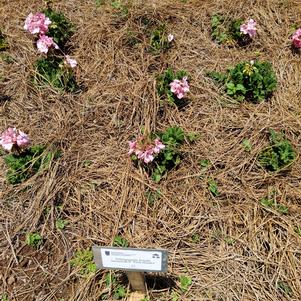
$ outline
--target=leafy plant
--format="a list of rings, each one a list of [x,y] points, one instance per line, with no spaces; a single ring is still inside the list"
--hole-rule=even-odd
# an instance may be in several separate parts
[[[0,28],[0,51],[6,50],[9,46],[6,40],[5,36],[2,32]]]
[[[186,135],[186,137],[188,141],[188,142],[192,143],[198,140],[200,137],[199,133],[195,132],[188,132]]]
[[[301,227],[297,226],[294,228],[295,233],[301,237]]]
[[[206,168],[210,167],[211,163],[210,160],[206,159],[201,159],[203,160],[199,160],[201,161],[199,162],[202,169],[208,169]]]
[[[258,160],[259,164],[269,171],[278,171],[288,166],[293,163],[296,157],[296,153],[291,144],[286,138],[285,140],[283,133],[278,133],[273,130],[270,130],[270,146],[262,151],[258,156]]]
[[[161,197],[161,194],[160,189],[156,189],[158,190],[153,191],[155,190],[147,190],[145,193],[145,195],[147,199],[149,205],[152,206],[155,202],[156,201]]]
[[[65,46],[68,41],[74,32],[74,29],[72,23],[62,14],[55,11],[50,8],[49,8],[45,10],[44,9],[44,14],[50,19],[52,23],[50,24],[49,29],[47,33],[48,36],[52,37],[55,43],[63,50]]]
[[[199,243],[200,241],[200,235],[196,233],[191,236],[191,241],[194,243]]]
[[[61,219],[57,219],[55,223],[56,228],[60,230],[63,230],[69,222],[67,220]]]
[[[117,10],[118,13],[115,15],[118,17],[127,17],[128,15],[128,7],[121,2],[121,0],[112,0],[111,2],[111,6],[116,10]]]
[[[266,62],[253,61],[249,62],[242,62],[238,64],[233,68],[228,69],[225,74],[216,72],[210,72],[206,74],[213,79],[218,83],[223,84],[226,94],[240,101],[247,100],[257,102],[263,101],[272,95],[272,93],[275,89],[277,84],[277,80],[274,72],[270,63]]]
[[[178,150],[178,147],[183,144],[185,138],[184,131],[179,127],[169,127],[165,132],[158,134],[162,142],[165,146],[165,149],[160,152],[158,156],[155,160],[155,168],[151,172],[152,177],[155,182],[159,182],[165,174],[165,173],[173,168],[179,164],[181,160],[181,156]]]
[[[182,70],[175,72],[171,69],[169,68],[162,74],[157,77],[157,90],[159,95],[161,99],[165,99],[170,104],[174,104],[179,105],[181,101],[177,98],[175,94],[171,92],[170,85],[171,82],[176,79],[180,80],[184,77],[188,75],[186,71]]]
[[[114,290],[113,299],[115,300],[119,300],[125,297],[126,297],[127,293],[127,292],[126,288],[122,285],[118,285]]]
[[[290,296],[294,295],[293,294],[292,288],[289,286],[287,282],[283,281],[278,281],[277,285],[277,289],[284,294]]]
[[[27,233],[26,235],[26,239],[25,241],[27,245],[32,247],[37,248],[41,245],[42,245],[43,241],[43,240],[42,236],[38,233]]]
[[[245,138],[242,142],[242,144],[246,152],[250,152],[252,148],[252,146],[250,140],[246,139]]]
[[[208,180],[208,188],[210,192],[211,192],[214,197],[220,196],[219,195],[218,186],[216,182],[211,178],[209,179]]]
[[[71,266],[78,268],[80,272],[80,274],[84,275],[88,275],[96,272],[96,265],[93,261],[93,254],[91,250],[87,249],[85,250],[80,250],[76,252],[73,258],[70,262]]]
[[[232,20],[221,15],[217,14],[212,16],[211,21],[211,34],[212,40],[213,40],[219,44],[221,44],[234,45],[236,42],[240,45],[246,44],[250,42],[250,40],[247,36],[243,35],[240,31],[240,27],[243,23],[243,20],[239,19],[236,19]]]
[[[127,240],[121,236],[118,235],[114,237],[113,246],[121,247],[126,248],[130,245],[129,244]]]
[[[279,213],[284,214],[288,214],[288,207],[282,204],[279,204],[275,201],[277,200],[272,200],[267,198],[263,198],[260,202],[262,206],[271,208],[277,210]]]
[[[49,164],[53,158],[57,158],[60,154],[57,150],[57,152],[46,151],[45,146],[37,145],[38,146],[33,146],[27,149],[23,152],[19,154],[11,154],[4,156],[4,160],[9,169],[8,170],[6,176],[7,181],[11,184],[17,184],[22,182],[28,179],[39,171],[48,168]]]
[[[180,277],[179,275],[180,287],[180,288],[182,292],[186,292],[192,284],[192,281],[191,277],[183,275],[181,275]]]
[[[166,30],[166,26],[164,24],[160,24],[159,26],[152,30],[150,37],[150,51],[155,54],[160,54],[158,53],[163,52],[170,48],[171,44],[168,40],[168,35]]]
[[[56,56],[47,56],[49,57],[39,59],[35,64],[36,72],[34,77],[34,81],[40,86],[46,85],[50,85],[58,90],[70,92],[77,91],[78,87],[72,68],[70,68],[64,63],[64,59]]]

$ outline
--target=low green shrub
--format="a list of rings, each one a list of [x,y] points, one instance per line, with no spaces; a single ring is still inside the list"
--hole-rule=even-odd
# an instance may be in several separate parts
[[[78,85],[77,85],[75,76],[72,69],[65,62],[63,58],[55,56],[47,56],[49,57],[42,58],[37,61],[35,65],[36,73],[34,76],[34,81],[38,86],[50,85],[56,89],[61,91],[74,92],[78,89]]]
[[[95,273],[96,271],[96,265],[93,260],[93,254],[91,250],[87,249],[88,250],[80,250],[76,251],[74,256],[71,260],[70,262],[71,266],[72,266],[79,269],[79,273],[86,276],[92,273]]]
[[[171,47],[171,44],[168,39],[168,35],[165,24],[161,24],[155,28],[151,31],[150,38],[150,51],[154,54],[158,54],[167,50]]]
[[[270,146],[261,152],[258,157],[258,161],[260,165],[269,171],[277,172],[290,165],[295,161],[297,155],[291,143],[284,137],[283,133],[278,133],[273,130],[270,130]]]
[[[170,68],[169,68],[162,74],[158,76],[157,77],[157,91],[162,101],[166,100],[168,104],[174,104],[179,105],[181,101],[171,90],[170,84],[175,80],[180,80],[184,77],[188,77],[188,73],[186,71],[182,70],[175,72]]]
[[[27,233],[26,235],[26,239],[25,241],[27,245],[32,247],[37,248],[42,245],[43,241],[43,240],[42,236],[38,233]]]
[[[72,23],[62,14],[55,11],[50,8],[45,9],[43,12],[51,21],[47,35],[48,36],[52,37],[54,41],[61,49],[65,48],[66,44],[74,33],[74,28]]]
[[[19,154],[9,154],[4,156],[4,160],[9,169],[8,170],[6,176],[8,183],[13,184],[17,184],[22,182],[28,179],[39,171],[48,167],[50,162],[53,158],[57,158],[59,156],[59,152],[46,151],[46,147],[38,145],[37,146],[33,146],[27,149],[23,152]]]
[[[208,76],[215,80],[218,83],[222,84],[227,94],[228,95],[238,100],[239,101],[248,100],[256,102],[261,102],[270,97],[272,93],[275,89],[277,84],[276,76],[272,68],[271,64],[267,62],[252,61],[250,62],[242,62],[238,64],[233,68],[228,69],[226,73],[213,72],[209,72]]]

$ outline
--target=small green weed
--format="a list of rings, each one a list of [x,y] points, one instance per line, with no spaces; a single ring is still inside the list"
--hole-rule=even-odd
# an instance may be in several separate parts
[[[189,143],[191,143],[195,142],[200,138],[200,134],[196,132],[189,132],[186,134],[186,138]]]
[[[55,223],[56,228],[60,230],[62,230],[67,226],[69,222],[67,220],[61,219],[57,219]]]
[[[171,296],[172,300],[171,298],[171,301],[178,301],[180,298],[179,292],[178,294],[176,291],[172,291]]]
[[[160,54],[158,53],[164,52],[171,47],[171,43],[168,40],[168,35],[166,30],[166,26],[164,24],[160,24],[159,26],[152,30],[150,37],[150,51],[154,54]]]
[[[93,261],[93,254],[91,250],[87,249],[88,250],[80,250],[76,252],[73,258],[70,262],[71,266],[72,266],[79,269],[81,275],[88,275],[96,272],[96,265]]]
[[[277,210],[279,213],[284,214],[288,214],[288,207],[282,204],[278,204],[276,201],[277,200],[272,200],[267,198],[263,198],[260,202],[262,206]]]
[[[124,238],[121,236],[118,235],[114,237],[113,246],[127,248],[129,245],[128,241]]]
[[[0,51],[2,51],[6,50],[9,46],[6,40],[5,36],[2,32],[0,28]]]
[[[252,148],[252,145],[249,139],[244,139],[242,142],[242,144],[246,152],[250,152]]]
[[[118,285],[114,290],[113,299],[115,300],[119,300],[125,297],[126,297],[127,293],[127,291],[126,287],[122,285]]]
[[[181,101],[177,98],[175,94],[171,92],[170,85],[171,82],[176,79],[180,80],[184,77],[188,75],[186,71],[182,70],[175,72],[171,69],[169,68],[162,74],[157,77],[157,90],[159,95],[162,100],[166,100],[168,104],[174,104],[179,105]]]
[[[216,182],[211,178],[209,178],[208,181],[208,188],[212,195],[215,197],[219,196],[218,186]]]
[[[9,154],[4,157],[4,161],[9,168],[7,172],[6,177],[8,183],[13,184],[18,184],[28,179],[39,171],[45,169],[47,169],[50,163],[54,158],[58,158],[60,154],[57,150],[57,152],[46,151],[45,146],[36,145],[38,146],[33,146],[29,148],[23,152],[19,154]]]
[[[274,72],[270,63],[266,62],[253,61],[249,62],[243,62],[238,64],[233,68],[228,69],[226,73],[210,72],[206,74],[213,79],[218,83],[223,84],[225,90],[228,95],[240,101],[247,100],[257,102],[261,102],[270,97],[272,93],[275,89],[277,84],[277,80]]]
[[[191,236],[191,241],[194,243],[199,243],[200,241],[200,235],[196,233]]]
[[[38,233],[27,233],[26,235],[26,239],[25,241],[27,245],[32,247],[37,248],[42,245],[43,241],[43,240],[42,236]]]
[[[47,33],[48,36],[52,37],[55,43],[62,49],[64,49],[66,44],[69,40],[74,32],[74,29],[72,24],[63,14],[56,12],[50,8],[49,8],[44,11],[44,13],[51,21],[52,22]]]
[[[1,297],[0,301],[9,301],[8,295],[5,293],[4,293],[0,295],[0,299]]]
[[[296,226],[294,229],[295,233],[301,237],[301,227]]]
[[[283,133],[275,132],[274,130],[270,130],[270,146],[262,151],[259,155],[258,160],[259,164],[269,171],[279,171],[284,168],[292,164],[296,158],[296,153],[293,148],[290,142],[285,138]]]
[[[180,287],[181,290],[184,294],[187,290],[188,292],[189,287],[192,285],[192,281],[191,277],[183,275],[181,275],[180,277],[179,275]]]
[[[128,7],[124,4],[123,4],[121,0],[113,0],[112,2],[111,0],[111,5],[116,11],[117,12],[115,16],[122,18],[126,18],[128,15],[128,11],[129,13]]]
[[[232,46],[236,44],[241,45],[245,45],[251,42],[250,38],[240,32],[240,27],[243,23],[243,19],[238,19],[232,20],[221,15],[217,14],[212,16],[211,21],[211,34],[212,40],[219,44],[223,44],[227,45]]]
[[[47,56],[49,57],[39,59],[35,65],[36,73],[34,77],[34,82],[39,86],[50,85],[54,88],[61,91],[74,92],[78,89],[78,87],[72,68],[70,68],[64,63],[64,59],[56,56]]]
[[[166,146],[164,150],[161,151],[155,161],[155,167],[151,173],[152,177],[155,182],[159,182],[166,173],[166,172],[170,170],[176,166],[181,162],[181,156],[177,148],[184,143],[185,135],[183,130],[179,127],[169,127],[165,132],[158,134],[163,144]]]
[[[229,244],[230,246],[235,244],[236,240],[228,236],[226,236],[225,238],[224,236],[224,240],[228,246]]]
[[[145,195],[147,199],[149,205],[152,206],[153,206],[156,201],[160,199],[161,195],[160,189],[156,189],[158,190],[153,191],[155,190],[147,190],[145,193]]]
[[[210,160],[206,159],[202,159],[201,161],[200,159],[199,165],[200,163],[200,167],[203,169],[206,169],[211,166],[211,164]]]
[[[277,288],[282,294],[287,295],[291,297],[293,294],[293,292],[290,286],[289,286],[287,282],[283,281],[278,281],[277,286]]]

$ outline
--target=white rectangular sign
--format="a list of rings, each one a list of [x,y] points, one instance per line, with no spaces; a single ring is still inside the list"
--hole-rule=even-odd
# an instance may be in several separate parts
[[[113,247],[92,247],[94,255],[94,259],[96,264],[98,268],[107,269],[117,269],[131,271],[140,271],[159,272],[163,272],[167,270],[167,252],[163,250],[147,249],[121,248]]]

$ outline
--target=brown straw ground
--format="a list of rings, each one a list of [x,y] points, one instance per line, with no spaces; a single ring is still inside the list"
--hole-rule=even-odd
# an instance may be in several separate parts
[[[82,85],[82,92],[75,94],[59,93],[50,88],[39,89],[30,82],[34,62],[38,56],[30,36],[23,31],[23,22],[28,14],[45,8],[41,0],[0,0],[1,29],[6,33],[10,48],[7,52],[13,59],[12,63],[1,61],[0,95],[9,95],[12,100],[0,102],[0,128],[2,132],[7,126],[15,126],[28,133],[35,144],[55,145],[64,153],[60,159],[52,162],[49,169],[14,187],[5,182],[6,166],[1,158],[0,165],[0,295],[6,293],[10,301],[53,300],[102,300],[101,295],[111,291],[104,284],[107,271],[99,271],[94,275],[85,278],[69,263],[75,252],[96,245],[111,245],[116,234],[123,235],[132,247],[161,248],[169,250],[169,270],[155,287],[149,284],[150,300],[171,300],[172,289],[180,293],[179,300],[254,301],[301,300],[301,238],[294,230],[301,226],[301,171],[299,158],[288,171],[270,175],[256,164],[257,155],[268,143],[268,128],[283,130],[300,153],[301,111],[301,56],[291,52],[289,38],[294,24],[301,25],[300,2],[273,0],[248,1],[212,0],[179,1],[173,0],[128,2],[129,11],[126,17],[118,16],[108,0],[98,7],[95,0],[84,1],[76,0],[54,1],[53,7],[66,15],[76,25],[76,32],[70,43],[73,47],[72,54],[78,61],[77,78]],[[187,132],[198,132],[198,141],[183,146],[184,159],[177,169],[173,170],[157,185],[141,170],[135,168],[127,154],[127,141],[141,133],[142,128],[158,131],[177,124]],[[269,101],[259,104],[246,103],[236,104],[224,95],[205,74],[210,70],[223,71],[241,61],[255,59],[271,61],[278,78],[277,90]],[[254,43],[244,48],[229,48],[216,45],[210,39],[210,16],[217,12],[245,19],[251,17],[258,21],[259,34]],[[177,70],[184,69],[190,73],[191,92],[188,106],[181,110],[173,107],[165,107],[164,112],[159,113],[159,101],[155,87],[155,76],[170,66]],[[156,56],[146,51],[147,41],[141,28],[144,18],[165,22],[169,32],[175,35],[175,45],[164,54]],[[278,202],[290,208],[287,215],[261,206],[260,200],[272,192],[276,193]],[[40,232],[45,240],[43,246],[37,250],[25,245],[25,235],[30,232]],[[185,294],[180,292],[178,278],[181,274],[191,277],[193,283]],[[61,216],[69,222],[64,230],[56,230],[57,204],[62,206]],[[217,183],[221,195],[215,198],[208,192],[207,179],[212,177]],[[148,203],[146,192],[159,189],[161,196],[152,205]],[[128,42],[129,32],[137,32],[141,42],[133,47]],[[207,158],[212,164],[208,170],[202,170],[198,162]],[[241,143],[246,137],[252,144],[251,153],[246,152]],[[173,288],[165,284],[168,280],[175,283]]]

